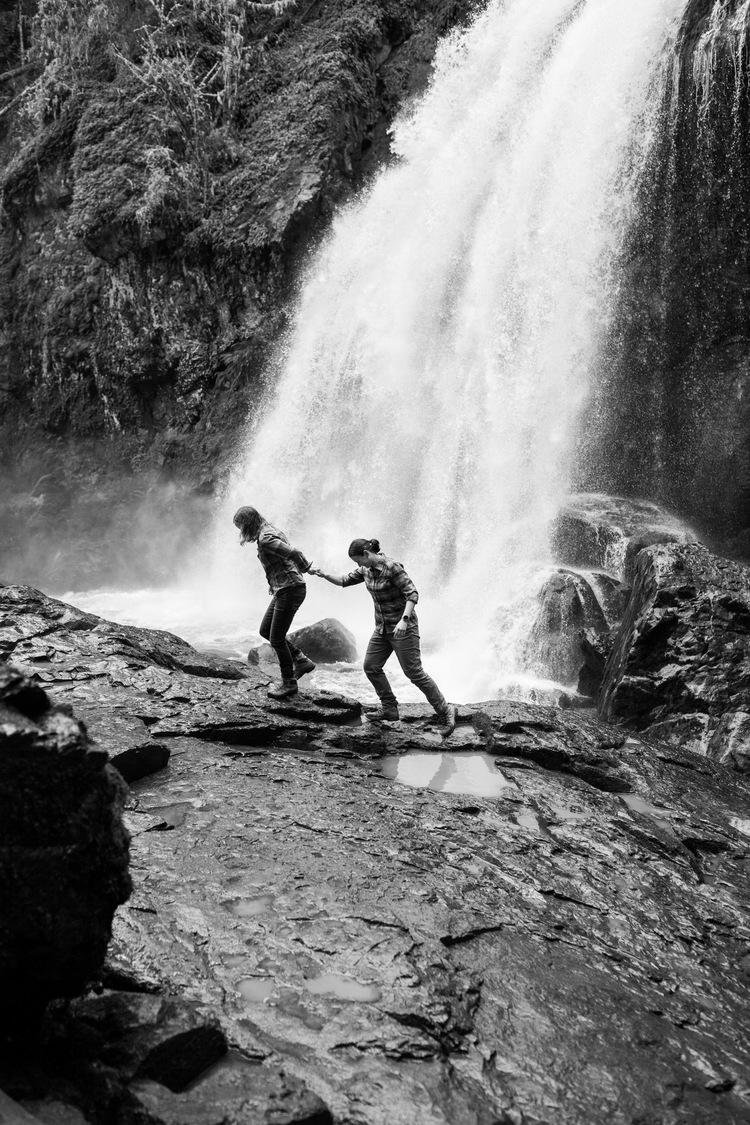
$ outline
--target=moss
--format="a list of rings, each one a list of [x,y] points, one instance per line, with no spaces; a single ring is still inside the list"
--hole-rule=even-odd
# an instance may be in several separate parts
[[[301,253],[358,180],[366,147],[381,157],[388,152],[384,122],[424,76],[439,32],[471,6],[474,0],[329,0],[300,6],[281,17],[259,16],[252,22],[246,65],[233,115],[197,138],[187,135],[158,93],[148,98],[124,66],[115,71],[99,50],[97,63],[59,117],[17,154],[4,180],[5,225],[0,230],[0,307],[8,312],[6,341],[0,341],[0,359],[14,387],[7,424],[69,434],[138,433],[137,442],[156,444],[159,430],[180,431],[182,456],[196,464],[229,456],[232,442],[257,391],[264,358],[285,321],[284,303]],[[141,17],[130,3],[118,3],[116,37],[119,48],[137,58]],[[205,71],[217,60],[216,27],[192,25],[185,27],[192,55]],[[391,51],[387,74],[378,69]],[[382,143],[370,143],[379,128]]]
[[[12,221],[20,222],[26,212],[33,208],[35,194],[41,173],[44,169],[70,159],[75,149],[75,138],[79,123],[86,106],[86,99],[83,93],[69,101],[65,106],[59,118],[40,134],[27,143],[10,164],[0,183],[0,195],[4,212]]]

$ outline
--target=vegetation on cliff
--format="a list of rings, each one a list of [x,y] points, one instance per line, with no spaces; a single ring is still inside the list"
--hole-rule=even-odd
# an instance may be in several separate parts
[[[193,463],[200,477],[226,456],[251,400],[270,344],[278,335],[298,253],[371,163],[387,155],[387,124],[402,99],[424,81],[438,35],[470,8],[469,0],[322,0],[247,4],[238,0],[75,0],[44,0],[18,7],[16,27],[6,26],[5,58],[26,70],[7,87],[9,98],[0,108],[6,169],[1,181],[0,284],[2,403],[15,456],[26,448],[31,434],[107,438],[135,468],[181,461]]]

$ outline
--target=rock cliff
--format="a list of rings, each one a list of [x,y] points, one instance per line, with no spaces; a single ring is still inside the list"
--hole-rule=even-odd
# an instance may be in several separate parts
[[[750,303],[750,178],[747,171],[750,146],[750,75],[747,50],[748,10],[738,0],[688,0],[674,58],[665,60],[659,133],[641,189],[640,214],[621,255],[622,300],[596,399],[585,421],[588,447],[582,479],[588,487],[655,499],[680,513],[725,553],[750,558],[750,339],[747,332]]]
[[[259,390],[260,372],[282,330],[300,255],[324,229],[334,207],[389,154],[388,126],[397,108],[426,82],[438,36],[471,11],[471,0],[335,0],[247,6],[247,18],[230,27],[231,12],[246,6],[210,4],[79,4],[65,27],[43,25],[56,53],[32,43],[42,35],[35,4],[27,0],[0,22],[0,56],[8,69],[0,78],[0,133],[2,217],[0,224],[0,398],[3,468],[29,488],[45,469],[71,479],[70,460],[78,467],[108,465],[140,474],[182,472],[195,482],[211,477],[228,456]],[[231,46],[236,53],[235,86],[212,86]],[[70,74],[60,76],[73,33],[81,38]],[[155,13],[171,9],[170,23],[160,26]],[[102,8],[108,15],[105,29],[94,23]],[[199,115],[198,123],[186,120],[191,105]]]

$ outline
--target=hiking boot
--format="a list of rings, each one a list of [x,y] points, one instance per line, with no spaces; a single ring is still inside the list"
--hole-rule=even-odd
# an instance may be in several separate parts
[[[295,677],[299,680],[303,675],[314,672],[316,665],[310,658],[303,654],[295,663],[294,666]]]
[[[279,684],[269,688],[267,694],[270,698],[280,700],[295,696],[298,692],[297,680],[295,678],[289,679],[283,678]]]
[[[438,733],[444,738],[448,737],[452,733],[455,728],[457,719],[457,710],[454,704],[446,704],[445,708],[438,713],[438,718],[442,725]]]
[[[372,722],[391,721],[399,721],[399,712],[397,707],[391,706],[383,706],[366,714],[367,719]]]

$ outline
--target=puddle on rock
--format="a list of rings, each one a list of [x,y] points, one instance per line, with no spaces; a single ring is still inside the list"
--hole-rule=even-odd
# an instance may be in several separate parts
[[[252,1002],[259,1003],[264,1002],[270,998],[276,987],[275,980],[268,978],[247,978],[237,983],[238,990],[245,1000]]]
[[[648,816],[661,826],[662,828],[671,829],[669,818],[673,814],[671,810],[662,807],[658,807],[650,804],[641,798],[633,794],[620,794],[621,799],[631,812],[637,813]]]
[[[539,821],[536,815],[528,809],[524,809],[515,814],[515,819],[517,824],[522,827],[538,833],[541,831]]]
[[[574,824],[584,821],[590,818],[590,814],[586,812],[577,812],[565,806],[560,805],[554,802],[550,802],[550,807],[556,819],[561,822],[566,822]]]
[[[381,998],[380,990],[374,985],[361,983],[353,978],[341,974],[331,973],[326,973],[317,978],[306,980],[304,986],[308,992],[317,995],[331,995],[343,1000],[368,1003],[373,1003]]]
[[[227,902],[224,904],[231,913],[240,918],[247,918],[254,917],[267,912],[271,909],[273,902],[273,895],[265,895],[255,899],[238,899]]]
[[[242,953],[238,954],[225,954],[222,958],[224,965],[230,968],[237,968],[247,964],[248,960],[248,957],[246,953]]]
[[[505,790],[516,788],[495,767],[494,758],[485,753],[438,753],[408,752],[403,755],[390,755],[383,758],[380,763],[381,772],[384,776],[413,787],[424,787],[441,792],[488,797],[503,795]]]

